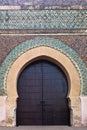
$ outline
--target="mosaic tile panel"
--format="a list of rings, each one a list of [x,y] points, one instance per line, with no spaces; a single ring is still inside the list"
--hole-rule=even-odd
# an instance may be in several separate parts
[[[0,0],[0,4],[1,6],[6,5],[15,5],[13,6],[17,5],[15,6],[19,5],[24,6],[22,5],[31,6],[38,6],[36,5],[41,6],[68,6],[79,5],[86,6],[87,4],[87,0]]]
[[[83,95],[87,95],[87,69],[84,63],[75,51],[67,45],[57,39],[51,38],[44,36],[41,36],[37,37],[31,40],[28,40],[17,46],[12,50],[1,65],[0,68],[0,95],[5,95],[6,93],[6,79],[8,71],[10,68],[12,64],[20,55],[33,48],[41,46],[48,46],[55,49],[60,51],[62,52],[69,57],[76,67],[80,75],[81,83],[81,94]]]
[[[0,29],[87,29],[87,10],[6,10],[8,11],[4,10],[6,11],[0,11]]]

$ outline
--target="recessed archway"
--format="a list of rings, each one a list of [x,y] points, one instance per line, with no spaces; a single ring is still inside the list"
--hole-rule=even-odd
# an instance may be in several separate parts
[[[70,91],[68,95],[71,101],[71,103],[70,105],[72,110],[71,115],[71,124],[75,126],[76,124],[76,126],[81,124],[81,119],[80,100],[79,96],[80,92],[80,78],[77,70],[74,65],[71,61],[66,55],[59,51],[49,47],[44,46],[40,46],[27,51],[17,58],[15,62],[14,62],[9,70],[7,77],[7,82],[6,82],[8,98],[7,99],[7,116],[6,114],[7,121],[7,125],[15,126],[16,124],[15,109],[16,111],[16,100],[18,96],[17,91],[17,80],[20,73],[27,64],[31,63],[34,59],[39,58],[48,59],[48,60],[53,62],[57,65],[60,66],[65,73],[67,77],[68,81],[68,84],[70,88]]]
[[[49,57],[47,61],[47,58],[45,57],[37,57],[39,58],[26,66],[25,67],[20,74],[18,78],[17,85],[17,89],[18,97],[17,102],[16,117],[17,126],[22,125],[64,125],[69,125],[70,127],[70,111],[69,100],[68,96],[70,89],[68,86],[67,77],[61,68],[57,65],[52,62],[48,61],[51,59]]]

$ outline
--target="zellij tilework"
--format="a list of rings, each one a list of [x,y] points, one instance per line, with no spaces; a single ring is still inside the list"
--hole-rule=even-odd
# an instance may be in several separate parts
[[[6,80],[8,71],[13,63],[19,56],[27,51],[36,47],[43,46],[47,46],[55,49],[64,53],[73,63],[77,69],[80,76],[81,84],[81,95],[87,95],[87,69],[84,63],[78,55],[75,50],[74,50],[67,45],[63,42],[62,42],[57,39],[51,38],[44,36],[39,36],[31,40],[28,40],[17,46],[11,51],[4,61],[0,67],[0,92],[1,92],[0,94],[3,95],[1,94],[5,95],[6,93]]]
[[[5,11],[0,10],[0,29],[87,29],[87,10],[3,10]]]

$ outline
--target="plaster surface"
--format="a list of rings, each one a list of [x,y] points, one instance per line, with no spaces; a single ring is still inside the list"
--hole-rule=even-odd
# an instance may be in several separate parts
[[[6,124],[6,98],[8,97],[4,96],[0,96],[0,126],[5,126]]]
[[[81,99],[81,107],[82,111],[81,109],[82,115],[82,124],[83,126],[87,126],[87,96],[82,96]]]

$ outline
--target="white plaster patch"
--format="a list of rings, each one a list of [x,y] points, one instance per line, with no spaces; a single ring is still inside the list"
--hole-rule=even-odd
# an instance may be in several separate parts
[[[5,126],[6,118],[6,98],[8,97],[4,96],[0,96],[0,126]]]
[[[81,105],[82,117],[82,124],[83,126],[87,126],[87,96],[83,96],[82,98],[81,96]]]

